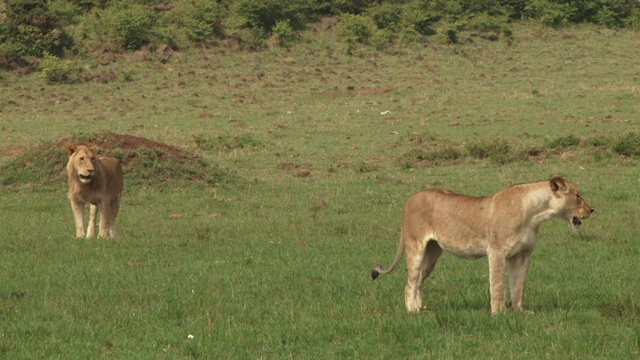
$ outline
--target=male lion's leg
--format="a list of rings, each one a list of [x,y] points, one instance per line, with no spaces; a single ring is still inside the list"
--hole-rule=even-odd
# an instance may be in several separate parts
[[[92,204],[90,204],[89,209],[89,219],[87,229],[87,233],[86,237],[89,238],[93,237],[95,233],[95,226],[97,210],[97,206]]]
[[[111,207],[110,205],[111,213],[111,225],[109,229],[109,234],[111,237],[115,237],[116,235],[115,223],[117,215],[118,215],[120,206],[120,202],[121,198],[119,196],[118,198],[111,202]]]
[[[110,204],[104,201],[99,205],[100,216],[99,231],[98,238],[103,238],[108,236],[112,221],[111,213]]]
[[[531,249],[526,251],[523,251],[515,255],[508,260],[508,270],[510,289],[510,295],[513,309],[522,310],[523,300],[525,288],[525,281],[532,253]]]
[[[408,274],[408,280],[405,289],[405,303],[408,311],[412,313],[419,312],[422,307],[422,300],[420,291],[420,287],[422,280],[422,275],[423,263],[425,255],[425,247],[423,243],[418,241],[405,240],[405,251]]]
[[[489,251],[488,253],[490,290],[491,302],[491,310],[493,314],[499,313],[505,309],[505,276],[506,256],[501,252]]]
[[[84,226],[84,202],[76,201],[72,199],[71,202],[72,211],[74,216],[74,220],[76,229],[76,237],[81,238],[79,237],[84,237],[85,233]]]

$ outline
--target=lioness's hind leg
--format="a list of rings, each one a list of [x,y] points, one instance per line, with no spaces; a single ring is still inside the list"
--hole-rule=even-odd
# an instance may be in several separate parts
[[[425,250],[425,255],[424,259],[422,263],[420,286],[426,278],[428,278],[435,268],[437,261],[442,254],[443,250],[436,241],[429,241]]]
[[[109,234],[111,237],[115,237],[116,235],[115,223],[117,215],[118,215],[120,206],[120,202],[121,198],[119,197],[111,203],[111,222],[109,230]]]
[[[408,276],[407,284],[405,288],[405,302],[408,312],[414,313],[419,312],[423,305],[420,289],[420,286],[423,280],[422,280],[426,249],[425,244],[420,241],[410,240],[405,240],[405,247]]]
[[[108,236],[111,227],[112,221],[110,204],[102,203],[101,202],[99,212],[100,210],[100,216],[99,229],[98,238],[103,238]]]

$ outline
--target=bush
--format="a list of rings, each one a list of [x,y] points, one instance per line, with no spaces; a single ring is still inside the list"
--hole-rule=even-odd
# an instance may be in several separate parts
[[[379,29],[395,29],[400,23],[402,19],[403,15],[403,7],[397,4],[387,3],[381,3],[372,5],[368,8],[366,12],[366,16],[371,18]]]
[[[498,138],[493,139],[479,140],[472,140],[466,143],[465,147],[470,156],[477,159],[489,159],[498,164],[504,164],[525,159],[526,157],[526,152],[519,150],[513,150],[508,142],[508,141]]]
[[[49,1],[49,8],[50,12],[55,19],[62,25],[71,25],[76,24],[81,13],[81,7],[73,2],[69,0],[60,0],[56,1]]]
[[[372,18],[363,15],[343,14],[339,16],[338,29],[338,35],[349,44],[362,43],[368,43],[368,41],[378,28]]]
[[[6,15],[10,25],[14,26],[25,25],[29,25],[38,29],[45,33],[55,28],[57,26],[55,19],[50,12],[46,0],[12,0],[7,2],[6,3]]]
[[[549,0],[533,0],[530,4],[525,7],[525,13],[527,17],[538,19],[543,25],[554,27],[559,27],[564,25],[568,22],[575,16],[577,10],[571,3],[561,3]]]
[[[306,2],[273,0],[237,0],[230,2],[229,9],[229,27],[231,31],[240,31],[245,28],[260,29],[263,33],[267,34],[271,31],[278,21],[288,20],[290,25],[295,29],[301,28],[303,14],[308,10]]]
[[[14,64],[22,62],[22,58],[21,55],[23,47],[20,45],[13,42],[6,41],[0,38],[0,68],[4,68],[11,69],[14,65]]]
[[[439,148],[428,151],[429,152],[419,154],[417,157],[418,160],[441,161],[446,161],[457,160],[463,158],[463,152],[457,147],[445,144]]]
[[[511,33],[508,27],[508,18],[506,17],[492,16],[485,13],[481,13],[469,20],[466,25],[466,29],[477,31],[482,35],[484,35],[491,39],[497,40],[501,33],[506,35],[508,41],[511,41]]]
[[[579,145],[581,141],[582,140],[574,135],[568,135],[566,136],[558,137],[549,141],[547,144],[547,147],[552,148],[566,148]]]
[[[638,8],[637,1],[629,0],[598,0],[598,9],[596,13],[593,17],[593,21],[597,24],[612,28],[623,28],[626,24],[626,19],[630,18],[633,12],[633,10]]]
[[[105,31],[105,34],[99,33],[98,37],[103,39],[102,35],[106,35],[108,40],[117,42],[126,50],[137,50],[141,45],[150,43],[152,39],[152,32],[154,21],[154,15],[148,8],[143,5],[139,4],[134,0],[126,0],[118,3],[104,10],[100,10],[96,12],[97,23],[94,29],[98,32]]]
[[[458,33],[460,29],[458,24],[442,21],[439,25],[437,32],[437,38],[440,42],[448,44],[458,44]]]
[[[61,59],[46,52],[40,62],[40,66],[48,84],[59,83],[67,83],[75,81],[76,70],[73,61]]]
[[[272,35],[278,45],[284,46],[293,40],[295,36],[295,32],[288,19],[283,20],[278,20],[272,29]]]
[[[478,159],[482,159],[500,156],[507,154],[510,150],[510,146],[506,140],[502,140],[498,138],[493,139],[479,140],[473,140],[466,143],[465,147],[471,157]]]
[[[188,41],[199,43],[207,43],[211,41],[212,37],[222,37],[223,33],[221,21],[222,19],[222,10],[219,4],[213,1],[205,0],[190,0],[190,1],[178,4],[179,7],[175,12],[167,14],[169,18],[174,18],[179,30],[184,32]]]
[[[630,157],[635,156],[640,156],[640,134],[633,132],[624,135],[619,138],[616,142],[614,146],[614,151],[619,154]]]
[[[67,34],[44,0],[12,0],[7,3],[6,8],[6,23],[0,30],[0,37],[3,43],[12,43],[11,47],[15,54],[20,57],[35,56],[41,56],[46,52],[61,55],[64,51],[72,46],[72,40]]]

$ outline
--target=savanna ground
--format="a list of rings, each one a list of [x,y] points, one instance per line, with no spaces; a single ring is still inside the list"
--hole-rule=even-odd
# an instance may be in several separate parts
[[[584,26],[555,31],[528,24],[516,26],[513,45],[474,38],[461,46],[432,45],[381,52],[362,48],[352,57],[327,31],[308,32],[300,44],[257,53],[240,51],[229,46],[167,54],[136,54],[85,66],[88,82],[75,85],[47,85],[39,74],[3,73],[0,79],[0,149],[3,184],[0,188],[0,358],[376,358],[637,358],[640,354],[640,299],[638,233],[639,192],[638,159],[615,150],[626,135],[637,133],[640,101],[637,33]],[[406,270],[404,263],[392,274],[372,282],[369,275],[373,263],[389,264],[396,249],[402,206],[410,194],[424,187],[442,187],[474,195],[490,194],[513,183],[533,181],[562,174],[579,186],[597,209],[578,234],[561,221],[543,224],[528,279],[525,306],[536,314],[508,312],[495,317],[490,314],[486,260],[466,261],[445,254],[422,290],[428,310],[418,315],[406,315],[403,298]],[[116,240],[75,239],[64,174],[64,143],[79,140],[100,141],[103,153],[116,155],[124,161],[126,186]]]

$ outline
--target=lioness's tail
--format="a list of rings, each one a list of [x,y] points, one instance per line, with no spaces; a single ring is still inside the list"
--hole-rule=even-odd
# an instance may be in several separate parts
[[[385,271],[381,264],[375,264],[372,271],[371,275],[373,280],[377,279],[378,276],[387,274],[391,272],[396,268],[400,261],[402,257],[404,251],[402,230],[401,233],[398,248],[394,259],[391,265]]]

